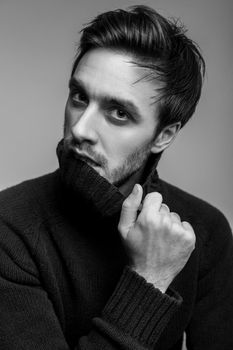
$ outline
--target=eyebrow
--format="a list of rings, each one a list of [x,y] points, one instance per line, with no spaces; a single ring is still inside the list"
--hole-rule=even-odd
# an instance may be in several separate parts
[[[128,110],[132,115],[133,118],[138,121],[143,118],[142,117],[138,107],[131,101],[127,99],[121,98],[115,96],[107,95],[109,96],[104,95],[100,95],[99,97],[102,103],[105,104],[113,104]],[[69,81],[69,89],[71,90],[74,88],[79,89],[79,90],[87,95],[87,90],[84,83],[80,80],[78,80],[74,77],[70,77],[72,78]]]

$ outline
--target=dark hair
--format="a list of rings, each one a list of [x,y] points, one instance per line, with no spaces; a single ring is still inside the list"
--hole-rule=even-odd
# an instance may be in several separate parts
[[[107,48],[126,53],[131,55],[136,65],[149,69],[149,74],[145,77],[153,81],[161,82],[159,89],[156,89],[155,99],[158,103],[159,107],[159,129],[161,130],[164,126],[178,122],[183,126],[190,118],[194,112],[198,101],[200,97],[203,80],[205,72],[205,63],[203,58],[197,45],[185,35],[186,31],[184,27],[175,19],[166,19],[153,9],[146,6],[131,6],[128,11],[120,9],[100,14],[83,28],[77,54],[73,66],[71,75],[73,75],[78,64],[87,51],[96,48]]]

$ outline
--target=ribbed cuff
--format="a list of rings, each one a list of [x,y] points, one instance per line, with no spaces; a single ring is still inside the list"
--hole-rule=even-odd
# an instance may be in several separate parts
[[[120,280],[117,285],[115,290],[105,307],[103,311],[103,316],[106,320],[119,327],[126,333],[137,339],[141,342],[150,345],[154,345],[157,341],[160,335],[173,315],[182,303],[182,299],[180,295],[169,288],[165,295],[160,290],[155,288],[151,283],[147,283],[145,279],[127,266],[124,270]]]

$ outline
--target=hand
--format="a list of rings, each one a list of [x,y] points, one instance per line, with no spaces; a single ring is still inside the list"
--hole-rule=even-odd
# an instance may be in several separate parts
[[[196,240],[194,231],[191,225],[186,221],[181,222],[179,215],[170,211],[168,207],[162,203],[162,197],[160,193],[156,192],[147,194],[143,202],[142,209],[137,217],[137,214],[141,204],[143,190],[139,184],[136,184],[133,190],[123,203],[118,229],[131,258],[133,269],[156,287],[165,292],[169,285],[178,273],[183,269],[195,247]]]

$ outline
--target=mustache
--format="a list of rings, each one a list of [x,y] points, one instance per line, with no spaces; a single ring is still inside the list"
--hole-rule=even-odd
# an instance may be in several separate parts
[[[107,165],[107,161],[105,157],[99,153],[93,150],[92,146],[88,143],[86,142],[78,143],[72,138],[66,138],[68,139],[64,139],[64,145],[66,152],[70,153],[74,153],[76,149],[79,152],[83,152],[95,162],[100,165],[105,166]]]

